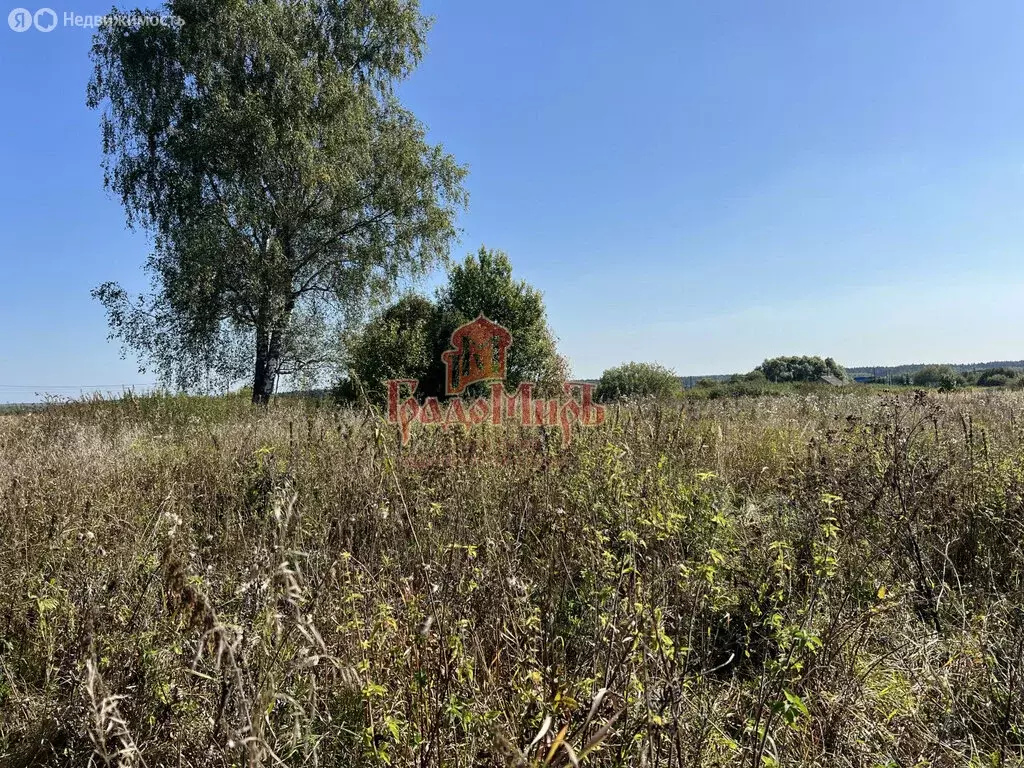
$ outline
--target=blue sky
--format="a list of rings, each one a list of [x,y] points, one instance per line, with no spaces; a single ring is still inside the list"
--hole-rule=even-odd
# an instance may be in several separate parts
[[[742,372],[777,354],[823,354],[850,365],[1024,358],[1024,75],[1024,4],[1017,2],[801,2],[753,0],[666,2],[424,0],[436,20],[425,61],[402,90],[404,100],[458,159],[469,165],[470,203],[456,257],[485,244],[508,251],[519,275],[544,290],[553,327],[579,378],[631,359],[660,361],[683,374]],[[0,30],[0,150],[4,177],[0,194],[0,401],[29,400],[40,387],[148,383],[106,338],[104,314],[88,292],[108,278],[141,290],[147,240],[126,230],[120,205],[102,190],[98,116],[84,107],[90,31],[61,25],[49,33]],[[52,4],[57,13],[101,14],[107,5]]]

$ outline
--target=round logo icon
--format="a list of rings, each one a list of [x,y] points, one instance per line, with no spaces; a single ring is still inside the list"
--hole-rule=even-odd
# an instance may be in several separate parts
[[[41,8],[35,12],[33,19],[35,27],[42,32],[48,32],[53,30],[57,25],[57,16],[54,10],[49,8]]]
[[[27,9],[18,7],[11,10],[8,16],[8,23],[11,29],[17,32],[24,32],[31,28],[33,23],[33,13]]]

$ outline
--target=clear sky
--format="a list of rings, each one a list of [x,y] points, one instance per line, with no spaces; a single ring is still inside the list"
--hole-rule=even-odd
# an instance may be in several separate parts
[[[519,275],[544,291],[553,328],[578,377],[596,377],[606,367],[633,359],[659,361],[686,375],[750,370],[766,357],[782,354],[827,354],[848,365],[1024,359],[1024,5],[1017,0],[801,1],[632,2],[593,0],[424,0],[436,21],[425,62],[402,89],[404,100],[458,159],[469,165],[470,200],[457,257],[484,244],[508,251]],[[126,231],[121,206],[103,191],[98,116],[85,107],[90,31],[73,27],[17,33],[0,26],[0,154],[0,401],[28,400],[41,387],[148,382],[106,337],[105,316],[88,291],[107,279],[142,289],[146,237]],[[109,5],[53,3],[56,14],[102,14]]]

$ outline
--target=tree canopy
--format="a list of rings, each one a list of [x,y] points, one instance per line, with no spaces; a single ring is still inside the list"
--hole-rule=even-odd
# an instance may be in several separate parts
[[[427,143],[423,126],[398,101],[393,87],[413,70],[422,56],[428,23],[415,0],[203,0],[171,0],[164,12],[182,18],[181,26],[102,27],[94,38],[88,104],[102,110],[105,183],[123,201],[129,224],[151,232],[155,246],[147,264],[153,290],[137,299],[110,282],[93,291],[107,309],[112,333],[163,378],[189,390],[211,374],[235,380],[250,372],[255,402],[266,402],[280,373],[294,373],[321,362],[340,321],[372,293],[388,292],[402,274],[422,273],[447,256],[457,210],[465,204],[464,169],[439,146]]]
[[[784,356],[765,360],[755,371],[763,373],[766,379],[771,382],[817,382],[827,375],[843,381],[848,379],[846,372],[834,359],[830,357],[823,359],[817,356]]]
[[[420,383],[417,391],[437,394],[438,388],[443,388],[443,373],[439,373],[440,355],[436,341],[440,334],[438,308],[431,300],[418,294],[408,294],[373,317],[347,344],[349,372],[336,386],[335,394],[342,400],[367,400],[381,404],[386,398],[386,381],[393,379],[417,379]]]
[[[919,386],[937,387],[944,390],[951,390],[961,386],[965,383],[964,377],[951,365],[938,364],[924,366],[913,374],[912,381],[914,385]]]
[[[675,372],[657,363],[630,362],[604,371],[596,388],[596,399],[605,402],[626,397],[650,397],[661,398],[673,396],[681,391],[681,383]]]
[[[984,370],[978,375],[976,383],[980,386],[987,387],[1006,386],[1015,382],[1020,376],[1020,371],[1012,368],[1004,367],[997,367]]]
[[[436,302],[415,294],[404,297],[372,318],[348,343],[350,375],[338,389],[342,397],[365,395],[368,399],[379,402],[385,397],[387,379],[410,378],[419,380],[418,393],[427,396],[444,396],[445,375],[441,354],[450,347],[450,336],[455,329],[482,314],[510,331],[513,341],[508,351],[505,384],[512,389],[523,381],[535,382],[549,390],[563,382],[567,375],[565,360],[558,355],[555,338],[548,325],[542,293],[526,282],[514,279],[511,261],[504,252],[483,247],[450,269],[446,284],[438,290]]]
[[[441,349],[448,348],[450,332],[481,314],[510,331],[514,340],[508,352],[506,384],[512,388],[525,381],[537,382],[544,387],[560,385],[568,375],[566,361],[557,352],[556,339],[548,324],[543,294],[524,280],[517,280],[513,277],[511,261],[505,252],[481,247],[476,254],[467,256],[463,262],[450,269],[447,285],[439,291],[438,306],[441,316]]]

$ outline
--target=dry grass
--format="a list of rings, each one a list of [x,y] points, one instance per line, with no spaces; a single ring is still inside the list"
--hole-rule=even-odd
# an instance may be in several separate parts
[[[581,432],[567,449],[530,431],[420,432],[403,452],[393,428],[367,415],[289,402],[262,414],[240,401],[161,398],[75,405],[0,419],[0,765],[239,766],[464,766],[541,765],[644,766],[872,766],[1021,765],[1024,746],[1024,465],[1024,392],[858,397],[843,394],[703,402],[672,409],[651,405],[611,410],[606,426]]]

